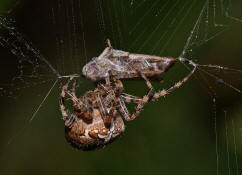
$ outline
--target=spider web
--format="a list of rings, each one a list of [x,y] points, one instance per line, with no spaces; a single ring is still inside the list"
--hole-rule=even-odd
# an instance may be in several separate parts
[[[18,24],[18,18],[12,14],[18,12],[18,7],[22,8],[20,2],[15,9],[3,14],[0,20],[0,40],[3,56],[10,59],[2,61],[0,94],[3,98],[10,97],[18,100],[22,98],[22,94],[33,96],[40,94],[37,100],[23,125],[33,120],[36,116],[40,117],[39,112],[45,103],[48,103],[51,93],[58,94],[57,84],[70,75],[79,74],[82,67],[93,57],[99,55],[106,45],[106,38],[110,39],[114,48],[132,52],[168,56],[172,56],[176,58],[186,58],[195,62],[199,66],[199,70],[196,74],[194,82],[203,87],[208,94],[210,104],[206,108],[205,112],[210,108],[210,123],[213,135],[215,157],[212,172],[232,174],[239,174],[242,148],[241,137],[241,123],[239,105],[241,101],[234,97],[241,96],[241,62],[239,58],[231,59],[232,55],[227,55],[220,59],[215,59],[216,55],[208,56],[205,52],[212,42],[224,35],[236,25],[241,25],[240,16],[236,14],[236,9],[242,3],[228,0],[192,1],[173,0],[169,1],[149,0],[108,1],[98,0],[85,3],[80,0],[74,1],[57,0],[49,4],[47,9],[48,17],[48,35],[51,46],[51,51],[47,52],[45,46],[40,49],[32,42],[31,37],[24,35],[24,27]],[[164,86],[181,78],[186,69],[190,70],[189,65],[181,63],[186,67],[176,68],[181,74],[170,73],[169,77],[165,75],[166,82]],[[22,135],[24,127],[19,127],[12,132],[16,132],[11,140]],[[85,90],[82,85],[89,83],[84,79],[80,80],[83,94],[92,85],[87,85]],[[236,69],[220,68],[220,62],[229,67],[237,67]],[[33,91],[37,87],[43,87],[44,92]],[[127,91],[136,91],[127,84]],[[190,109],[190,112],[194,111],[198,115],[196,109]],[[158,105],[165,105],[161,101]],[[57,105],[53,107],[58,110]],[[152,108],[148,106],[147,111]],[[16,122],[24,118],[19,118]],[[30,95],[31,90],[34,93]]]

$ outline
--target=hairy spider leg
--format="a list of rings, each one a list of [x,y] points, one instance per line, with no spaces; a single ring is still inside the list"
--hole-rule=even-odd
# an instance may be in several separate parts
[[[139,72],[141,76],[145,81],[149,89],[148,93],[144,96],[142,97],[144,98],[132,96],[128,94],[124,94],[124,92],[121,97],[123,98],[119,100],[119,104],[120,106],[119,110],[122,114],[124,116],[125,120],[129,121],[133,120],[139,115],[145,104],[149,102],[149,100],[152,96],[153,90],[153,88],[150,82],[146,76],[141,72]],[[133,114],[131,116],[129,113],[127,109],[123,100],[124,100],[129,103],[131,102],[135,103],[139,103],[138,104]]]
[[[64,101],[64,97],[66,96],[66,92],[68,88],[70,81],[71,83],[72,78],[71,77],[63,87],[62,86],[61,96],[59,100],[59,104],[62,115],[62,119],[64,120],[65,124],[65,126],[69,127],[70,128],[71,128],[76,119],[74,115],[70,114],[69,110],[65,108]],[[70,92],[69,95],[72,95]]]
[[[62,89],[64,93],[68,95],[71,99],[73,101],[74,105],[79,107],[79,109],[82,105],[83,107],[83,104],[76,95],[76,79],[75,81],[74,77],[71,77],[68,81],[63,87]],[[73,79],[73,83],[72,86],[71,91],[68,90],[69,84]]]
[[[135,103],[137,104],[142,103],[143,99],[144,98],[139,97],[124,93],[122,93],[121,98],[119,100],[119,110],[124,117],[126,121],[127,120],[128,122],[130,114],[125,104],[125,102],[130,103]]]
[[[74,114],[77,113],[75,112],[80,113],[77,111],[81,110],[79,111],[88,112],[86,113],[90,115],[81,115],[83,116],[81,117],[87,120],[92,120],[92,116],[90,114],[93,112],[93,108],[89,105],[86,103],[81,102],[81,101],[76,95],[76,79],[74,79],[73,82],[71,91],[66,90],[66,94],[70,97],[71,97],[72,103],[73,101],[73,106],[76,106],[73,108],[78,110],[73,110],[75,111],[71,114],[74,115],[76,117],[78,116]]]
[[[103,101],[104,101],[105,106],[111,105],[110,104],[113,99],[113,91],[111,87],[110,77],[109,76],[105,78],[105,84],[101,83],[97,84],[98,89],[101,90],[101,89],[106,93],[104,94],[109,94],[105,96]],[[100,97],[100,94],[99,95]]]
[[[182,80],[176,83],[172,86],[168,88],[155,93],[154,94],[149,100],[150,101],[154,101],[161,97],[166,95],[172,92],[176,89],[183,85],[183,84],[189,80],[196,70],[197,68],[197,66],[194,66],[193,70]],[[143,100],[141,99],[143,98],[132,95],[124,93],[122,93],[121,96],[124,101],[128,103],[139,103]]]
[[[113,99],[115,98],[115,94],[114,90],[110,90],[109,92],[108,90],[108,95],[103,99],[105,100],[103,100],[106,107],[110,108],[113,104]]]
[[[144,104],[149,102],[150,101],[154,101],[161,97],[162,97],[172,92],[176,89],[183,85],[183,84],[189,80],[192,75],[193,75],[197,68],[197,66],[194,66],[193,70],[185,77],[180,81],[176,83],[172,86],[168,88],[161,91],[157,92],[153,95],[150,94],[152,93],[149,93],[145,96],[143,98],[127,94],[123,93],[122,93],[120,101],[119,99],[120,107],[120,111],[126,120],[129,121],[135,119],[139,114],[144,106]],[[125,105],[124,101],[128,103],[138,103],[138,105],[135,112],[131,115],[129,113]],[[149,80],[148,82],[147,80],[147,86],[148,84]],[[150,89],[151,90],[154,88]]]
[[[109,119],[109,111],[107,109],[109,108],[110,104],[113,99],[110,98],[110,96],[112,92],[111,86],[110,77],[106,77],[105,80],[105,85],[101,83],[100,82],[97,86],[99,90],[103,90],[105,95],[105,97],[104,98],[102,93],[101,95],[99,91],[96,95],[96,98],[97,104],[100,110],[101,115],[105,125],[106,125],[106,127],[110,126],[111,122],[111,119]]]
[[[122,94],[122,99],[119,100],[119,104],[120,106],[119,110],[122,114],[124,116],[125,120],[129,121],[133,120],[139,115],[143,108],[145,104],[149,102],[149,100],[152,96],[152,90],[148,90],[150,91],[142,98],[138,97],[135,97],[131,99],[131,95],[125,96],[126,95]],[[138,103],[138,104],[133,114],[130,115],[125,105],[124,101],[129,103],[131,102]]]
[[[98,106],[100,110],[102,118],[105,124],[108,114],[108,113],[107,109],[100,96],[100,94],[97,94],[96,97]]]
[[[70,98],[73,103],[73,107],[74,106],[78,109],[76,110],[80,109],[83,113],[88,112],[88,114],[91,112],[92,112],[92,107],[90,107],[86,104],[82,103],[76,95],[76,80],[73,81],[73,84],[70,92],[68,89],[69,85],[71,81],[72,81],[74,77],[71,77],[67,82],[62,88],[61,97],[59,101],[60,106],[64,122],[65,122],[65,126],[71,128],[73,124],[76,120],[77,117],[75,113],[77,112],[75,110],[71,115],[69,111],[69,110],[65,108],[64,104],[64,100],[65,96],[71,97]],[[87,120],[91,120],[92,118],[92,116],[91,115],[82,115],[83,118]]]
[[[108,94],[112,93],[116,95],[115,96],[113,100],[112,99],[113,103],[111,108],[108,112],[107,109],[107,103],[105,106],[101,100],[100,96],[98,96],[98,103],[102,116],[105,126],[109,128],[111,125],[112,119],[114,115],[114,111],[115,112],[117,107],[116,107],[118,103],[120,96],[123,90],[123,86],[122,82],[114,77],[115,76],[110,75],[110,78],[112,82],[114,82],[115,87],[113,91],[110,86],[109,92],[106,93]],[[110,102],[111,104],[111,101]]]
[[[194,66],[194,67],[190,73],[180,81],[176,83],[172,86],[166,89],[164,89],[158,92],[154,93],[154,95],[148,100],[150,101],[154,101],[161,97],[162,97],[172,92],[176,89],[177,89],[183,85],[183,84],[189,80],[196,70],[197,68],[197,66]]]
[[[125,93],[122,93],[121,96],[122,101],[129,103],[141,103],[143,99],[142,97],[139,97]]]

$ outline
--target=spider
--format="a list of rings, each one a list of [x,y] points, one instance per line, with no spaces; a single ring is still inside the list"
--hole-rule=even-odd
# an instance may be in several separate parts
[[[78,98],[76,95],[76,81],[71,78],[68,81],[62,88],[59,103],[65,125],[65,135],[67,140],[73,147],[84,150],[92,150],[101,147],[110,143],[124,133],[125,127],[124,122],[120,115],[121,114],[126,121],[130,121],[136,118],[140,113],[146,103],[153,101],[170,93],[181,86],[184,83],[191,77],[195,70],[194,68],[187,76],[177,83],[170,87],[159,92],[153,93],[153,87],[143,72],[137,72],[145,81],[147,86],[149,87],[147,94],[142,97],[138,97],[124,93],[123,83],[109,72],[109,76],[105,78],[105,83],[99,83],[96,89],[87,92],[82,96]],[[73,111],[71,114],[65,106],[64,101],[65,97],[67,97],[73,102]],[[130,114],[125,105],[125,102],[130,103],[136,103],[137,105],[134,113]],[[69,91],[69,83],[73,81],[72,87]]]
[[[120,136],[124,132],[125,128],[123,121],[118,111],[125,116],[125,120],[129,120],[129,116],[127,116],[127,108],[125,107],[123,99],[120,98],[123,88],[121,81],[111,77],[112,83],[115,84],[113,88],[109,78],[106,78],[106,84],[99,83],[96,89],[87,92],[82,96],[78,98],[76,95],[76,81],[72,76],[68,81],[62,88],[61,95],[59,102],[60,107],[62,114],[62,118],[65,124],[65,133],[67,141],[74,147],[79,149],[86,150],[90,150],[101,147],[111,142]],[[69,97],[73,104],[73,110],[72,114],[65,108],[64,101],[65,97]],[[137,98],[140,104],[146,103],[151,93],[150,91],[147,96],[142,97],[144,98]],[[69,85],[72,80],[73,82],[72,87],[69,91]]]

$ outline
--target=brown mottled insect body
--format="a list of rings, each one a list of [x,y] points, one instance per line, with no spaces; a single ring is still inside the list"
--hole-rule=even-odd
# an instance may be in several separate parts
[[[173,66],[177,59],[172,58],[155,56],[140,54],[131,53],[119,50],[113,49],[109,41],[109,47],[107,47],[99,57],[94,58],[88,63],[84,66],[82,71],[83,75],[92,81],[95,82],[103,80],[109,76],[109,72],[118,79],[125,79],[136,78],[140,77],[139,72],[142,72],[145,76],[150,77],[160,75],[165,72],[171,67]]]

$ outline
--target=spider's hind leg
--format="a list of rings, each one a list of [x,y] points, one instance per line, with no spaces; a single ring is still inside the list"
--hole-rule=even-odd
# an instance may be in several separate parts
[[[139,97],[137,97],[127,94],[122,94],[122,99],[118,102],[120,102],[120,109],[119,109],[121,113],[122,113],[125,119],[125,120],[129,121],[133,120],[139,115],[143,108],[145,104],[149,102],[151,97],[152,97],[152,93],[153,89],[150,89],[147,94],[148,95],[143,96],[143,98]],[[135,112],[131,115],[129,114],[127,109],[123,100],[124,100],[129,103],[131,102],[136,103],[138,103],[137,108],[136,106]]]
[[[161,97],[162,97],[172,92],[180,87],[186,82],[189,80],[196,70],[197,68],[197,66],[194,66],[194,67],[190,73],[180,81],[176,83],[172,86],[168,88],[155,93],[154,94],[149,100],[152,101],[154,101]]]
[[[138,97],[123,93],[122,92],[121,99],[119,101],[119,110],[122,114],[124,116],[125,120],[129,121],[133,120],[139,115],[143,108],[145,104],[149,102],[153,92],[153,88],[150,82],[146,76],[142,72],[138,71],[137,71],[145,81],[149,89],[147,94],[141,98],[142,97]],[[134,113],[131,116],[129,113],[125,105],[124,101],[128,103],[136,103],[138,104],[136,108]]]

